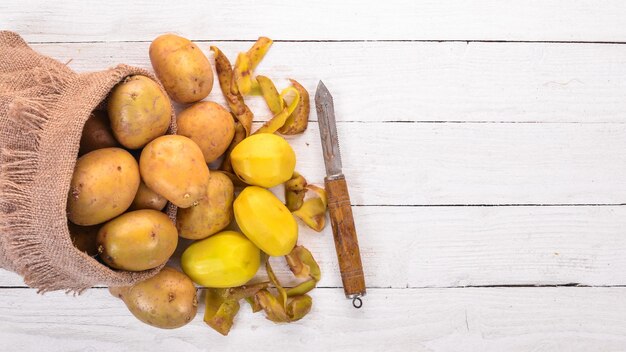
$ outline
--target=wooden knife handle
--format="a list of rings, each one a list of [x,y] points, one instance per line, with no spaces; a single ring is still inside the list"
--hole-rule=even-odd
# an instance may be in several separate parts
[[[360,253],[354,221],[345,176],[341,175],[325,179],[325,184],[328,200],[328,206],[335,244],[344,290],[346,297],[351,298],[365,295],[366,289]]]

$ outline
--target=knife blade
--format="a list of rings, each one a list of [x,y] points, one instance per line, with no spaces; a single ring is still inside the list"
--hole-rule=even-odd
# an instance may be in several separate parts
[[[360,297],[366,295],[366,289],[360,252],[346,180],[342,172],[342,165],[335,118],[333,99],[325,85],[320,81],[317,88],[315,100],[326,172],[325,184],[328,200],[328,208],[344,291],[346,298],[351,299],[355,308],[359,308],[363,305]]]
[[[339,175],[342,173],[342,165],[334,111],[334,105],[332,96],[321,80],[318,85],[315,98],[318,121],[326,171],[328,177]]]

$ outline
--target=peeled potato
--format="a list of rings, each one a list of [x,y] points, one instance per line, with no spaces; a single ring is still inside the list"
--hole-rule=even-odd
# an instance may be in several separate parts
[[[235,130],[235,125],[234,120],[230,113],[224,108],[218,104],[213,102],[203,101],[195,104],[181,112],[178,116],[177,121],[178,130],[177,134],[188,137],[198,144],[204,156],[206,162],[209,163],[215,160],[224,153],[229,146],[234,136]]]
[[[202,239],[210,236],[227,227],[233,218],[232,207],[234,196],[234,190],[233,183],[227,175],[221,172],[215,171],[211,171],[206,198],[202,199],[196,205],[183,209],[178,209],[177,214],[177,226],[181,237],[189,239]]]
[[[250,240],[240,233],[232,231],[223,231],[213,236],[193,243],[184,251],[181,257],[181,266],[184,272],[195,282],[205,287],[225,288],[239,286],[244,284],[254,277],[260,266],[260,250]]]
[[[75,224],[84,226],[100,224],[121,214],[129,208],[139,187],[140,177],[137,163],[130,153],[120,148],[105,148],[93,151],[79,158],[75,167],[70,186],[67,205],[67,213],[69,220]]]
[[[167,135],[158,138],[148,144],[143,150],[140,157],[140,170],[143,180],[148,187],[164,197],[179,208],[187,208],[206,196],[206,191],[209,181],[209,170],[201,150],[192,140],[186,137],[177,135]]]
[[[153,277],[132,286],[122,287],[111,287],[109,290],[112,295],[122,299],[132,314],[144,323],[160,328],[167,329],[177,328],[187,324],[196,316],[198,303],[196,289],[192,281],[184,274],[170,267],[165,267]]]
[[[172,99],[180,103],[190,103],[198,101],[206,97],[212,89],[213,83],[213,73],[210,62],[207,58],[197,46],[187,39],[173,34],[166,34],[158,37],[154,40],[150,46],[149,53],[151,63],[159,79]]]
[[[144,182],[141,182],[139,188],[129,210],[152,209],[161,211],[165,207],[167,203],[167,199],[152,190],[146,186]]]
[[[294,247],[297,241],[298,235],[298,226],[292,214],[282,202],[268,190],[257,186],[248,186],[239,195],[234,202],[234,215],[237,223],[242,232],[257,246],[267,254],[273,256],[282,256],[288,254]]]
[[[294,151],[285,139],[277,135],[269,133],[263,133],[250,136],[239,143],[231,152],[230,157],[233,169],[237,176],[243,181],[248,184],[269,188],[276,186],[289,180],[293,175],[296,163],[296,156]]]
[[[110,94],[107,108],[112,130],[115,137],[124,147],[131,149],[139,149],[157,137],[165,134],[169,127],[172,113],[172,106],[168,98],[156,82],[146,76],[136,75],[128,77],[114,88]]]

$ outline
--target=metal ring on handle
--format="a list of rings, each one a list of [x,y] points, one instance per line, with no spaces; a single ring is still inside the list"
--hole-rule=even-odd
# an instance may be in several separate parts
[[[362,307],[363,303],[360,297],[357,296],[353,298],[352,303],[354,308],[359,309]]]

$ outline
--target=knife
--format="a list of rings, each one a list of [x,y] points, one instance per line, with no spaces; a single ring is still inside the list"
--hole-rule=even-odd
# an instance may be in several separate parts
[[[326,172],[325,184],[328,200],[328,208],[339,265],[346,298],[351,299],[354,307],[359,309],[362,305],[361,297],[366,294],[366,289],[358,242],[346,180],[342,172],[342,165],[339,147],[332,96],[324,84],[320,81],[317,88],[315,100]]]

